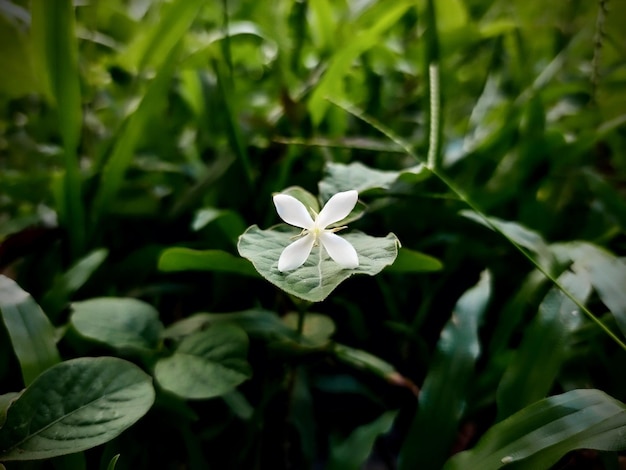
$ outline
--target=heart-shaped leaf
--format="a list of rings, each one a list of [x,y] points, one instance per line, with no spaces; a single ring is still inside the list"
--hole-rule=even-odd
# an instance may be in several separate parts
[[[241,255],[251,261],[259,273],[270,282],[286,292],[300,298],[313,302],[322,301],[342,282],[354,274],[363,274],[374,275],[395,261],[398,252],[399,242],[396,236],[391,233],[384,237],[374,237],[358,232],[340,235],[353,245],[359,257],[359,266],[354,269],[344,269],[326,255],[320,260],[320,247],[314,248],[308,259],[301,267],[289,272],[278,271],[278,260],[284,248],[293,241],[292,237],[297,236],[299,232],[279,226],[269,230],[262,230],[254,224],[239,239],[238,248]]]
[[[107,442],[140,419],[150,408],[154,401],[154,390],[149,376],[132,363],[118,358],[108,357],[93,358],[79,358],[60,363],[41,374],[8,408],[6,420],[0,431],[0,461],[46,459],[61,455],[79,452]]]
[[[183,339],[172,356],[161,359],[157,362],[155,369],[155,378],[163,388],[181,397],[189,399],[206,399],[219,396],[229,392],[250,377],[250,367],[247,361],[248,338],[244,330],[232,324],[220,323],[200,332],[194,333]]]

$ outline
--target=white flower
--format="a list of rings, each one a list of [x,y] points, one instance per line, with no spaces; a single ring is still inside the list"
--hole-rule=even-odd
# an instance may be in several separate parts
[[[358,194],[356,190],[350,190],[333,195],[319,213],[315,215],[314,221],[304,205],[294,197],[284,194],[277,194],[272,198],[279,216],[289,224],[303,229],[299,239],[286,247],[281,254],[278,263],[278,269],[282,272],[293,270],[301,266],[306,260],[310,254],[313,246],[321,245],[320,249],[325,249],[333,260],[343,268],[352,269],[359,266],[359,260],[355,249],[348,241],[333,233],[345,227],[325,229],[330,225],[342,220],[351,212],[358,200]]]

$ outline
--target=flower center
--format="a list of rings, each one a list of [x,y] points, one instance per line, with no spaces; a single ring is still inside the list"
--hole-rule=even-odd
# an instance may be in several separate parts
[[[316,225],[314,225],[314,226],[310,231],[314,238],[314,244],[317,245],[320,236],[324,231],[324,229]]]

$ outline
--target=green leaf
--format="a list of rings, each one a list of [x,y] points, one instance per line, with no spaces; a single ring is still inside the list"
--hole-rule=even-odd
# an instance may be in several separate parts
[[[140,419],[152,406],[155,396],[150,377],[135,365],[118,358],[100,357],[96,358],[78,358],[61,363],[49,369],[38,377],[9,408],[5,424],[0,430],[0,461],[46,459],[61,455],[83,451],[109,441]]]
[[[476,362],[481,350],[478,334],[479,325],[491,296],[490,275],[486,270],[476,285],[462,295],[456,304],[451,317],[442,331],[430,366],[419,395],[418,409],[400,453],[400,469],[429,468],[441,468],[447,457],[457,435],[460,421],[463,416]]]
[[[437,259],[428,255],[402,247],[398,250],[398,255],[394,263],[385,269],[386,272],[401,273],[440,271],[443,267],[442,263]]]
[[[191,227],[193,231],[198,231],[213,222],[215,222],[219,227],[228,237],[230,239],[236,242],[239,235],[244,231],[246,227],[240,214],[235,211],[229,210],[222,210],[211,207],[207,207],[199,210],[194,214],[194,218]]]
[[[614,316],[622,333],[626,336],[626,288],[626,261],[603,249],[590,243],[580,242],[570,242],[572,243],[556,244],[552,246],[559,257],[569,259],[575,263],[572,269],[586,272],[595,290],[602,301]]]
[[[108,465],[107,468],[107,470],[115,470],[116,464],[120,457],[120,454],[116,454],[111,460]]]
[[[391,429],[397,413],[394,411],[390,411],[383,414],[378,418],[372,422],[362,426],[353,431],[347,439],[340,443],[331,446],[331,453],[327,468],[330,470],[360,470],[370,454],[379,435],[389,432]]]
[[[77,42],[75,30],[75,15],[73,2],[69,0],[60,0],[53,3],[46,0],[34,0],[31,5],[32,23],[31,30],[34,50],[39,51],[39,73],[50,96],[54,99],[57,110],[59,129],[63,140],[65,173],[63,177],[59,215],[70,236],[72,253],[76,255],[82,251],[85,240],[85,217],[81,187],[82,183],[77,152],[82,130],[82,110]]]
[[[55,342],[55,330],[45,314],[30,295],[19,287],[14,281],[4,275],[0,275],[0,312],[8,333],[15,353],[20,364],[25,385],[29,385],[37,376],[61,360]]]
[[[465,217],[493,230],[495,228],[516,244],[533,252],[539,257],[539,264],[545,268],[550,268],[554,266],[554,258],[547,244],[540,234],[516,222],[507,221],[493,217],[486,217],[478,214],[477,212],[469,210],[464,210],[459,213]]]
[[[149,83],[144,93],[138,98],[138,102],[132,111],[126,117],[114,140],[110,154],[102,172],[97,194],[94,200],[94,216],[97,221],[109,210],[116,195],[122,185],[125,173],[133,158],[135,149],[149,119],[154,116],[159,106],[167,97],[168,86],[175,69],[177,62],[178,45],[194,20],[202,4],[201,0],[179,0],[164,6],[163,20],[146,30],[145,35],[139,36],[124,56],[130,68],[154,67],[156,73]]]
[[[299,268],[286,273],[280,272],[277,267],[279,257],[285,247],[294,241],[291,237],[299,235],[297,231],[276,229],[270,230],[261,230],[254,224],[241,235],[238,245],[239,253],[251,261],[259,273],[271,283],[288,293],[300,298],[313,302],[322,301],[342,282],[355,274],[375,275],[394,262],[398,252],[399,242],[395,235],[390,233],[385,237],[374,237],[357,232],[340,235],[352,244],[357,251],[360,265],[355,269],[343,269],[326,255],[323,260],[319,259],[320,247],[314,248],[307,261]]]
[[[497,397],[499,419],[503,419],[522,408],[546,396],[552,387],[567,353],[569,336],[580,326],[584,319],[583,314],[569,297],[556,287],[552,287],[540,305],[538,313],[524,334],[521,344],[510,361],[498,388]],[[567,270],[559,279],[560,283],[584,304],[591,291],[591,287],[587,273],[574,273]]]
[[[0,427],[1,429],[6,420],[7,411],[12,404],[20,395],[20,393],[14,392],[10,392],[0,396]]]
[[[355,162],[348,164],[334,163],[330,162],[325,167],[325,177],[318,183],[320,197],[322,201],[326,201],[333,195],[338,192],[349,190],[356,190],[360,193],[376,189],[390,189],[395,182],[400,178],[412,180],[413,183],[426,178],[431,174],[422,164],[402,171],[386,171],[374,169],[368,167],[359,162]]]
[[[32,58],[32,47],[31,38],[21,23],[30,24],[30,15],[28,11],[17,5],[7,2],[4,4],[0,3],[0,69],[8,71],[0,76],[0,88],[5,95],[11,98],[17,98],[32,93],[44,92],[43,87],[34,70]],[[10,18],[8,11],[2,11],[7,3],[10,8],[21,12],[22,18]]]
[[[80,335],[92,340],[103,343],[115,349],[128,349],[138,351],[154,350],[158,347],[163,326],[159,320],[159,313],[154,307],[142,301],[131,298],[102,297],[72,303],[73,312],[70,318],[70,323]]]
[[[224,395],[249,378],[251,374],[250,367],[247,361],[248,338],[244,330],[232,324],[216,324],[208,329],[190,335],[182,340],[172,356],[161,359],[157,362],[155,369],[155,378],[164,389],[186,399],[206,399]]]
[[[313,91],[308,102],[308,107],[314,124],[318,125],[322,120],[330,104],[326,101],[327,96],[343,99],[343,83],[344,77],[353,65],[354,60],[366,51],[380,42],[382,34],[396,23],[406,12],[409,8],[413,6],[414,0],[398,0],[392,3],[370,3],[367,8],[354,23],[355,35],[349,41],[345,41],[340,48],[336,50],[324,75]]]
[[[298,186],[292,186],[283,190],[280,194],[284,194],[289,195],[299,200],[308,209],[312,210],[316,213],[320,213],[320,207],[319,202],[315,196],[309,192]]]
[[[183,37],[187,34],[203,3],[201,0],[179,0],[162,4],[159,14],[159,21],[140,29],[139,33],[123,56],[124,65],[131,69],[138,70],[143,70],[149,67],[157,70],[163,67],[169,55]]]
[[[590,389],[586,390],[576,390],[544,399],[527,407],[489,429],[482,437],[473,449],[458,454],[448,461],[443,470],[488,469],[495,470],[505,466],[509,469],[529,469],[549,468],[569,451],[577,449],[592,449],[604,451],[618,451],[626,449],[626,406],[599,390]]]
[[[166,328],[162,336],[176,340],[180,340],[189,335],[204,329],[211,325],[219,323],[225,323],[234,324],[242,328],[251,336],[256,336],[268,341],[275,339],[296,341],[299,337],[294,329],[286,325],[276,313],[271,311],[259,309],[253,309],[238,312],[220,313],[199,313],[178,321]]]
[[[108,255],[108,250],[104,249],[100,249],[92,252],[80,260],[66,272],[55,280],[50,290],[46,293],[41,302],[44,309],[53,320],[63,308],[64,309],[72,294],[79,289],[102,264]]]
[[[258,274],[249,262],[222,250],[203,250],[203,251],[180,247],[173,247],[163,251],[160,257],[158,266],[159,270],[167,272],[187,271],[191,270],[200,271],[227,272],[254,277],[258,277]]]

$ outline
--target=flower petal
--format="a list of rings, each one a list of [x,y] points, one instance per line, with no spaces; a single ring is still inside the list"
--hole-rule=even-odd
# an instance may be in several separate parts
[[[358,192],[355,190],[351,190],[337,193],[330,198],[317,217],[316,222],[317,226],[322,229],[347,217],[355,206],[358,199]]]
[[[350,242],[339,236],[331,232],[326,231],[321,234],[319,238],[321,243],[324,247],[332,259],[344,268],[351,269],[358,267],[359,263],[357,252]]]
[[[314,224],[313,220],[304,205],[300,201],[293,197],[285,194],[278,194],[272,197],[278,214],[282,220],[294,226],[306,229],[310,229]]]
[[[278,263],[278,267],[279,271],[284,272],[293,270],[301,266],[307,259],[312,249],[315,239],[315,238],[311,233],[305,236],[287,246],[281,253]]]

